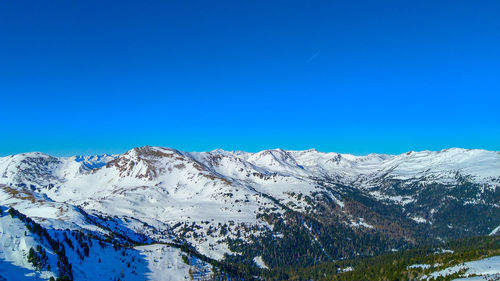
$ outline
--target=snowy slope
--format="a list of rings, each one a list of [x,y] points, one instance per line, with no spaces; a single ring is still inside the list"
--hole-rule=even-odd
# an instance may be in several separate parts
[[[435,272],[431,273],[427,278],[436,278],[441,276],[445,276],[449,275],[463,271],[465,273],[461,274],[464,278],[456,279],[454,280],[497,280],[500,276],[500,256],[495,256],[493,257],[487,258],[475,261],[466,262],[464,263]]]
[[[211,266],[193,257],[190,258],[190,265],[185,264],[182,258],[183,253],[179,249],[164,245],[152,245],[129,248],[116,248],[110,243],[83,235],[79,232],[66,231],[49,231],[52,238],[65,246],[65,253],[72,268],[72,273],[74,280],[190,280],[192,275],[200,279],[211,275]],[[0,217],[0,280],[46,280],[51,277],[57,277],[58,271],[58,259],[52,248],[43,237],[30,231],[20,219],[10,216],[5,212]],[[37,270],[27,259],[29,248],[36,248],[40,246],[47,252],[48,260],[41,270]],[[84,254],[83,245],[89,246],[88,254]]]
[[[8,280],[44,280],[56,275],[48,270],[36,271],[32,264],[29,263],[27,259],[28,252],[31,247],[35,248],[36,246],[40,244],[37,238],[31,235],[25,235],[26,229],[25,225],[21,221],[12,218],[6,214],[0,216],[0,276]],[[49,264],[54,267],[56,263],[56,257],[52,254],[48,248],[44,246],[44,249],[49,252]]]

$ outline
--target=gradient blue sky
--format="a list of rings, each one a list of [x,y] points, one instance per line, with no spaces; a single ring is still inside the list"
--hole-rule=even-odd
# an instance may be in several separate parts
[[[211,150],[217,148],[255,151],[269,148],[304,149],[356,153],[399,153],[411,150],[437,150],[450,147],[478,148],[500,150],[500,1],[188,1],[19,1],[0,1],[0,155],[34,151],[63,155],[122,152],[136,146],[149,145],[168,146],[190,151]]]

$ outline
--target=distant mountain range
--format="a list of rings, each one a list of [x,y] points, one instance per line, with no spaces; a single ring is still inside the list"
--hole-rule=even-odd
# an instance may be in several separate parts
[[[330,261],[377,255],[467,237],[494,234],[500,230],[500,152],[454,148],[438,151],[410,152],[398,155],[374,154],[363,156],[319,152],[315,150],[295,151],[276,149],[252,153],[237,151],[184,152],[169,148],[145,146],[133,149],[123,154],[94,156],[56,157],[36,152],[19,154],[0,158],[0,205],[5,212],[0,221],[0,267],[10,265],[9,275],[0,269],[0,280],[16,274],[35,272],[33,278],[67,277],[76,280],[95,280],[96,273],[103,279],[137,280],[147,278],[157,280],[209,279],[232,274],[239,265],[258,270],[288,267],[306,267]],[[46,262],[39,269],[27,258],[31,247],[43,259],[42,251],[35,250],[38,245],[46,252]],[[57,242],[35,232],[24,233],[24,227],[37,229],[36,224]],[[63,254],[72,268],[68,271],[63,269]],[[57,249],[56,243],[64,246],[64,253]],[[13,215],[7,216],[8,210],[15,210]]]

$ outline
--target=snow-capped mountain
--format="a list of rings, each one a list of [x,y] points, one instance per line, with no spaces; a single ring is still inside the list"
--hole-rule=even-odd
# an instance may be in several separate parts
[[[83,233],[92,239],[106,238],[109,243],[127,243],[136,247],[159,247],[170,254],[181,250],[168,248],[173,245],[190,248],[188,255],[194,259],[203,257],[214,262],[211,270],[199,270],[209,266],[200,260],[189,262],[183,270],[197,265],[197,272],[214,272],[219,262],[251,264],[261,267],[314,264],[322,261],[368,255],[461,237],[490,234],[500,223],[500,152],[453,148],[440,151],[410,152],[398,155],[374,154],[363,156],[319,152],[313,149],[304,151],[268,150],[255,153],[236,151],[185,152],[167,148],[145,146],[118,155],[55,157],[41,153],[25,153],[0,158],[0,205],[13,208],[52,232],[65,231]],[[147,248],[149,257],[160,250]],[[89,279],[74,273],[75,279]],[[285,250],[287,254],[276,254]]]

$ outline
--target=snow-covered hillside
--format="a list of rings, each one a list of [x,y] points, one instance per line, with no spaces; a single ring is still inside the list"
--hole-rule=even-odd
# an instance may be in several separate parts
[[[2,207],[3,213],[0,217],[0,280],[45,280],[60,275],[60,255],[64,255],[71,267],[72,278],[78,280],[192,280],[192,276],[197,276],[199,280],[210,275],[210,266],[194,257],[190,258],[188,264],[183,261],[184,253],[179,249],[167,245],[151,244],[146,246],[128,247],[120,247],[101,239],[97,236],[89,236],[80,231],[62,230],[48,230],[48,235],[54,240],[49,241],[44,235],[29,227],[30,223],[15,215],[11,216],[5,212],[6,208]],[[36,265],[29,260],[29,249],[35,249],[35,255],[47,255]],[[54,243],[65,248],[62,254],[54,248]]]
[[[470,281],[475,280],[477,281],[482,280],[496,280],[500,279],[500,256],[495,256],[474,261],[470,261],[441,270],[432,273],[426,278],[435,278],[459,273],[464,277],[453,280],[466,280]]]
[[[236,151],[184,152],[168,148],[146,146],[133,149],[121,155],[54,157],[41,153],[26,153],[0,158],[0,205],[13,207],[43,226],[54,231],[66,230],[112,236],[126,237],[127,243],[173,243],[191,246],[200,254],[215,260],[222,261],[242,254],[241,258],[260,267],[286,263],[286,259],[273,261],[272,254],[258,251],[270,251],[269,247],[259,248],[273,240],[276,247],[284,246],[293,235],[313,241],[319,256],[310,259],[328,260],[416,245],[424,238],[418,233],[426,231],[437,241],[449,238],[491,233],[500,223],[495,215],[500,209],[497,198],[500,191],[500,153],[493,151],[460,149],[456,148],[439,151],[410,152],[399,155],[372,154],[364,156],[319,152],[313,149],[304,151],[267,150],[255,153]],[[160,251],[162,256],[180,256],[179,250],[145,247],[135,249],[144,253],[144,267],[152,272],[146,276],[160,276],[154,271],[167,267],[162,260],[151,256]],[[454,218],[451,209],[454,205],[466,207],[467,217],[461,221]],[[383,240],[382,244],[366,247],[359,243],[354,243],[352,237],[366,241]],[[174,262],[170,267],[185,273],[186,267]],[[75,266],[75,279],[85,280],[89,278],[78,274]],[[341,240],[335,233],[347,233]],[[335,245],[331,244],[332,238],[339,240]],[[358,248],[370,249],[365,253]]]

